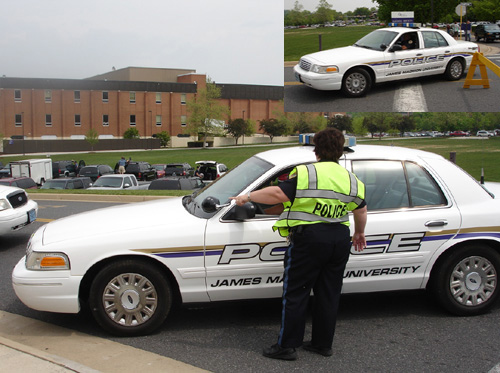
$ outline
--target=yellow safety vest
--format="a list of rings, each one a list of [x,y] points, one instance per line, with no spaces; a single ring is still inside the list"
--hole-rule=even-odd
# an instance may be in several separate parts
[[[339,223],[349,226],[348,212],[357,208],[365,198],[365,186],[356,176],[335,162],[320,162],[311,164],[298,166],[290,173],[290,177],[297,176],[297,186],[294,204],[286,203],[284,211],[274,225],[272,230],[278,230],[281,236],[286,237],[289,233],[289,229],[301,225],[321,223]]]

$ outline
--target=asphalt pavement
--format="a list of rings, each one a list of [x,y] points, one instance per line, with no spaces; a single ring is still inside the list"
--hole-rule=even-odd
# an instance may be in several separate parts
[[[163,356],[112,341],[78,332],[51,324],[7,312],[0,311],[0,371],[9,372],[24,371],[42,373],[76,372],[83,373],[106,372],[138,372],[146,370],[150,372],[167,372],[192,373],[208,371]],[[138,196],[122,196],[33,194],[32,198],[36,200],[84,200],[118,202],[137,202],[145,200],[166,197]]]

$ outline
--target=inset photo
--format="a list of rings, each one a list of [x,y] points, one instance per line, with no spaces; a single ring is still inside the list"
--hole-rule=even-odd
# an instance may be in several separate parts
[[[500,93],[500,27],[492,14],[479,4],[473,5],[432,7],[431,3],[422,5],[416,10],[408,5],[408,11],[396,6],[394,1],[374,2],[370,0],[360,0],[333,5],[324,0],[307,0],[299,1],[285,0],[284,25],[284,58],[285,112],[335,112],[339,111],[366,112],[471,112],[500,111],[500,105],[496,99]]]

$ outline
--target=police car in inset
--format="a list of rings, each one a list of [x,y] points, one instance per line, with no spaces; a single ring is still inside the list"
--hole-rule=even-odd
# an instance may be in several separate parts
[[[282,292],[283,259],[287,245],[285,239],[271,229],[279,216],[266,214],[270,207],[250,202],[240,207],[228,198],[279,183],[297,165],[317,161],[312,146],[298,146],[262,152],[248,159],[205,188],[189,196],[124,205],[74,215],[48,223],[35,232],[28,242],[26,256],[19,261],[12,273],[13,287],[20,300],[29,307],[42,311],[75,313],[88,304],[98,324],[113,334],[130,336],[150,333],[162,324],[174,304],[280,297]],[[367,248],[361,252],[353,250],[345,270],[343,293],[355,293],[428,288],[446,310],[461,316],[482,314],[490,309],[499,297],[500,253],[500,200],[494,196],[500,194],[500,183],[481,184],[453,163],[436,154],[407,148],[359,145],[350,148],[340,160],[340,164],[357,175],[365,183],[368,214],[366,230]]]
[[[474,53],[479,51],[478,44],[455,39],[447,33],[441,30],[426,28],[389,27],[378,29],[368,34],[351,46],[322,51],[303,56],[294,68],[295,76],[297,80],[312,88],[320,90],[340,90],[349,97],[357,97],[365,95],[375,83],[412,78],[430,75],[443,74],[449,80],[459,80],[468,69]]]

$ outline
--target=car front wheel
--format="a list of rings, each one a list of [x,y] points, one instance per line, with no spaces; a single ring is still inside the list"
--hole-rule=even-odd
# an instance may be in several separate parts
[[[358,97],[366,95],[370,89],[372,84],[372,80],[370,75],[365,69],[359,68],[354,68],[346,73],[344,77],[343,76],[342,90],[344,94],[350,97]]]
[[[456,249],[441,262],[438,268],[433,269],[433,276],[431,280],[432,289],[439,303],[450,312],[460,316],[469,316],[481,314],[487,312],[494,304],[499,295],[500,254],[485,244],[470,244]]]
[[[446,78],[449,80],[459,80],[462,76],[464,71],[464,67],[463,62],[458,59],[453,59],[447,66],[445,73]]]
[[[161,325],[166,318],[172,305],[172,292],[168,281],[154,266],[140,261],[124,260],[107,265],[99,272],[92,283],[90,291],[89,302],[92,313],[97,322],[107,331],[118,336],[133,336],[149,334]]]

